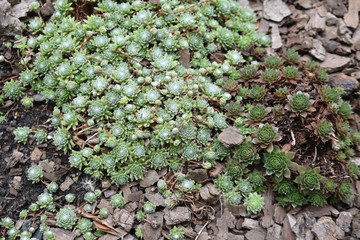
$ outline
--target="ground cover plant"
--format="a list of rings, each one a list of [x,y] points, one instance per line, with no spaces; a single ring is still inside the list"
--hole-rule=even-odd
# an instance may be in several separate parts
[[[360,133],[351,131],[348,120],[351,116],[351,106],[342,99],[343,89],[333,89],[327,85],[327,73],[314,62],[302,63],[297,52],[289,50],[278,56],[266,56],[263,48],[270,45],[269,37],[256,32],[256,16],[250,9],[242,8],[234,1],[223,0],[188,2],[173,0],[153,4],[142,1],[126,1],[119,3],[108,0],[99,2],[93,14],[88,16],[66,0],[59,0],[55,7],[56,11],[47,24],[40,18],[33,19],[27,27],[31,34],[27,41],[22,71],[19,78],[5,83],[3,91],[5,98],[21,102],[28,109],[33,104],[24,90],[28,88],[41,94],[47,102],[55,104],[52,121],[57,130],[51,134],[40,130],[33,133],[26,127],[14,130],[15,141],[25,144],[30,134],[34,134],[37,142],[49,141],[69,156],[70,165],[88,174],[95,180],[110,178],[113,184],[120,186],[143,178],[147,170],[167,168],[177,176],[170,182],[159,180],[157,187],[169,209],[183,203],[187,197],[199,189],[200,185],[189,179],[182,173],[183,167],[190,163],[209,169],[221,161],[226,163],[226,171],[214,183],[230,204],[243,204],[251,214],[260,212],[264,204],[261,194],[268,187],[273,187],[278,194],[277,200],[280,205],[296,207],[309,203],[315,206],[347,200],[350,196],[350,182],[358,176],[357,166],[348,161],[355,153],[354,147],[360,143]],[[57,226],[69,229],[76,227],[86,240],[94,237],[90,220],[80,217],[91,211],[91,205],[85,205],[82,210],[75,211],[67,207],[61,208],[56,215]],[[38,201],[30,206],[29,212],[52,211],[56,210],[51,194],[57,190],[56,183],[51,183],[50,192],[39,195]],[[245,137],[241,144],[227,146],[218,140],[218,135],[232,125]],[[42,179],[41,166],[32,166],[28,172],[28,180],[35,183]],[[147,221],[146,215],[154,211],[154,207],[148,203],[136,215],[138,221]],[[8,219],[3,219],[1,225],[8,229],[7,234],[13,240],[19,234]],[[122,194],[111,197],[111,206],[121,208],[125,203]],[[53,236],[45,224],[46,216],[42,214],[42,231],[49,240]],[[102,192],[88,192],[84,200],[91,204]],[[173,239],[182,239],[183,232],[175,227],[169,236]],[[65,197],[69,203],[75,200],[73,195]],[[141,237],[141,230],[136,230],[137,236]],[[104,209],[101,217],[108,215]],[[23,219],[29,215],[23,212]]]

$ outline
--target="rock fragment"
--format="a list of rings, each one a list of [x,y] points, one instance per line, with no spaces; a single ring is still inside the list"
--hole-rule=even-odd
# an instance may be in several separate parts
[[[167,225],[175,225],[190,221],[191,219],[191,211],[186,207],[179,206],[171,210],[167,209],[164,210],[165,216],[164,214],[164,218],[165,220]]]
[[[242,226],[243,228],[248,229],[255,229],[259,227],[259,222],[256,220],[254,220],[250,218],[245,218],[243,223]]]
[[[264,13],[263,11],[264,17],[265,19],[270,20],[277,22],[281,22],[283,19],[291,14],[291,11],[285,3],[281,0],[265,0],[263,6],[264,4]]]
[[[330,73],[338,71],[345,68],[346,67],[350,64],[351,60],[351,58],[347,57],[345,57],[329,53],[326,53],[326,57],[324,61],[319,65],[324,68]]]
[[[286,215],[286,211],[283,207],[279,206],[276,206],[274,210],[274,221],[278,224],[283,224],[284,219]]]
[[[340,227],[344,232],[348,232],[350,231],[350,227],[353,217],[351,213],[347,212],[341,212],[339,216],[336,220],[336,225]]]
[[[305,27],[305,30],[309,31],[313,30],[318,31],[324,31],[326,27],[326,14],[327,12],[324,6],[321,6],[317,8],[313,10],[312,9],[312,13],[310,19]]]
[[[262,228],[258,227],[260,228],[253,229],[247,232],[245,235],[246,238],[249,239],[264,240],[266,236],[266,231]]]
[[[213,183],[207,183],[206,185],[201,187],[199,191],[200,197],[208,203],[212,203],[213,204],[217,202],[219,198],[220,192],[214,187]]]
[[[271,24],[272,29],[271,33],[272,47],[272,48],[276,50],[282,47],[283,43],[282,45],[282,40],[280,35],[278,25],[276,24]]]
[[[149,170],[145,175],[144,179],[140,181],[140,186],[144,188],[149,187],[156,183],[159,179],[160,178],[158,174],[155,170]]]
[[[228,148],[233,146],[237,146],[241,144],[242,143],[244,138],[239,130],[235,127],[228,127],[218,136],[218,140],[226,147]]]
[[[358,0],[349,0],[348,3],[348,11],[346,14],[345,13],[344,20],[347,26],[355,29],[359,24],[359,17],[358,13],[359,11],[360,5]]]
[[[321,61],[324,61],[326,57],[326,51],[322,44],[320,40],[316,39],[314,39],[313,42],[313,49],[312,49],[308,52],[315,57],[317,59]]]
[[[333,240],[340,239],[344,238],[345,234],[343,230],[335,224],[335,222],[330,218],[332,217],[321,217],[314,225],[312,229],[312,231],[319,240]]]
[[[116,209],[114,212],[113,217],[114,225],[116,226],[120,226],[125,229],[124,230],[128,232],[131,230],[134,223],[134,215],[123,209]]]
[[[275,224],[271,227],[270,227],[267,229],[266,240],[269,240],[280,239],[281,230],[281,226],[277,224]]]
[[[350,95],[353,91],[359,88],[359,83],[357,79],[353,77],[347,75],[343,73],[335,73],[337,74],[330,75],[329,78],[329,82],[330,86],[334,87],[341,87],[344,89],[345,93],[344,95],[346,96]]]

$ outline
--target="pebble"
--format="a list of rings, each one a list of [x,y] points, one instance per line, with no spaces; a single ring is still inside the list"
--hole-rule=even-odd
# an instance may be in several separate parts
[[[283,19],[291,14],[291,11],[287,5],[281,0],[265,0],[264,3],[264,10],[263,14],[265,19],[270,20],[277,22],[281,22]]]
[[[344,95],[346,96],[350,95],[353,91],[359,88],[359,83],[356,78],[349,76],[343,73],[335,73],[337,74],[330,75],[329,78],[329,82],[330,86],[334,87],[341,87],[344,89],[345,93]]]
[[[259,240],[264,240],[266,236],[266,231],[262,228],[255,228],[257,229],[253,229],[249,231],[245,234],[245,237],[250,240],[254,239]]]
[[[256,220],[254,220],[249,218],[245,218],[243,223],[242,226],[243,228],[248,229],[255,229],[259,227],[259,222]]]
[[[233,146],[237,146],[241,144],[242,143],[244,138],[241,133],[237,128],[233,127],[228,127],[218,136],[218,140],[226,147],[228,148]]]
[[[274,221],[278,224],[283,224],[284,219],[286,215],[286,211],[283,207],[279,206],[276,206],[274,210],[274,216],[273,214]]]
[[[326,57],[324,61],[319,65],[324,68],[330,73],[343,69],[349,65],[351,61],[351,58],[347,57],[345,57],[329,53],[326,53]]]
[[[355,29],[359,24],[359,17],[358,13],[360,9],[359,1],[357,0],[349,0],[348,3],[348,12],[345,14],[344,19],[345,22],[347,26]]]
[[[343,230],[335,224],[331,217],[321,217],[314,225],[312,229],[312,231],[319,240],[333,240],[340,239],[344,238],[345,234]]]
[[[308,52],[315,57],[317,59],[321,61],[324,61],[326,57],[326,51],[322,44],[320,40],[316,39],[314,39],[313,42],[313,49],[312,49]]]
[[[156,183],[159,179],[160,178],[158,174],[155,170],[149,170],[145,175],[144,179],[140,181],[140,186],[144,188],[149,187]]]
[[[283,44],[282,43],[282,39],[280,35],[278,25],[276,24],[271,24],[272,29],[271,33],[272,47],[272,48],[276,50],[281,48]]]
[[[166,208],[164,211],[164,218],[166,222],[167,225],[175,225],[190,221],[191,219],[191,211],[186,207],[184,207],[180,206],[170,210]]]
[[[271,227],[270,227],[267,229],[266,240],[273,240],[278,239],[280,238],[281,230],[281,226],[277,224],[275,224]]]
[[[336,220],[336,225],[340,227],[344,232],[348,232],[350,231],[350,227],[353,217],[353,215],[351,213],[347,212],[341,212],[339,216]]]

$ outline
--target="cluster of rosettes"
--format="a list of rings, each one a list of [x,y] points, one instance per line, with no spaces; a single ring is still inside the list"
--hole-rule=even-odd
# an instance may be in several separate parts
[[[219,177],[215,185],[224,193],[227,200],[232,204],[240,204],[242,193],[239,189],[239,183],[248,182],[252,173],[248,170],[249,165],[256,165],[260,159],[265,169],[265,175],[271,176],[276,185],[275,189],[282,195],[278,199],[282,205],[298,206],[308,203],[317,206],[340,200],[346,202],[350,195],[349,184],[349,179],[357,179],[359,171],[358,166],[348,160],[355,154],[354,148],[360,143],[359,132],[351,132],[348,121],[352,113],[351,107],[342,97],[344,90],[340,88],[333,88],[327,85],[328,76],[325,70],[320,68],[317,63],[311,61],[305,64],[300,64],[299,55],[291,49],[283,54],[282,58],[277,56],[266,57],[263,63],[254,61],[250,64],[242,66],[240,79],[235,83],[225,83],[223,89],[233,86],[228,90],[243,99],[231,99],[227,106],[232,110],[237,106],[240,111],[228,111],[232,117],[241,116],[245,118],[235,120],[235,125],[241,131],[246,123],[255,130],[242,134],[247,136],[242,144],[233,148],[234,155],[227,165],[226,174]],[[324,176],[319,167],[329,161],[339,169],[347,169],[347,172],[341,171],[335,172],[337,178],[335,182]],[[316,161],[309,166],[304,159],[315,152],[310,153],[302,150],[310,147],[305,143],[317,145],[318,150],[325,152],[329,151],[335,153],[330,156],[325,154],[316,156]],[[302,142],[297,139],[300,134],[305,134],[307,143]],[[291,179],[292,174],[299,188],[285,179]],[[343,192],[335,197],[330,196],[335,192]],[[251,188],[256,190],[256,185],[249,183]],[[266,188],[257,188],[259,194]]]
[[[21,73],[20,82],[12,81],[5,84],[4,91],[6,96],[17,101],[23,94],[23,86],[30,86],[47,100],[56,103],[51,123],[57,128],[52,137],[54,146],[70,153],[69,161],[72,166],[83,170],[97,180],[107,175],[118,186],[143,177],[148,168],[159,169],[166,167],[175,172],[179,171],[185,162],[203,162],[198,164],[210,167],[218,161],[228,160],[226,174],[219,177],[216,186],[228,195],[228,200],[238,205],[243,196],[250,212],[258,212],[262,206],[259,194],[265,190],[263,173],[256,171],[249,172],[249,166],[263,162],[267,175],[275,176],[277,184],[290,176],[292,171],[300,176],[300,181],[309,192],[307,198],[318,199],[313,193],[319,188],[306,187],[305,178],[294,161],[299,161],[299,157],[294,158],[287,143],[295,138],[292,128],[300,122],[315,133],[314,139],[320,139],[323,143],[331,141],[333,151],[339,152],[338,159],[344,161],[353,155],[352,147],[360,142],[360,133],[350,133],[347,121],[351,114],[351,106],[341,98],[342,90],[321,85],[327,82],[327,73],[313,62],[304,65],[300,64],[298,52],[288,50],[282,58],[275,56],[264,58],[262,47],[270,46],[270,38],[255,31],[256,15],[249,9],[241,7],[233,0],[195,1],[164,0],[157,4],[132,0],[120,3],[109,0],[100,1],[95,9],[99,14],[89,16],[81,23],[68,14],[73,9],[67,0],[59,0],[55,7],[56,11],[47,25],[37,18],[29,22],[29,29],[34,35],[28,39],[28,47],[38,54],[33,63],[33,69],[28,69]],[[232,149],[224,147],[217,139],[218,134],[231,125],[235,125],[246,138],[242,144]],[[169,207],[175,206],[182,192],[172,193],[164,189],[163,194]],[[179,187],[184,192],[191,192],[196,184],[182,179]],[[315,113],[317,109],[323,116],[315,118],[318,122],[307,122],[306,117]],[[124,201],[120,195],[111,200],[114,207],[122,207]],[[245,58],[243,52],[250,49],[258,55]],[[286,126],[277,126],[282,117],[286,117]],[[345,197],[346,188],[334,183]],[[353,176],[357,175],[355,167],[351,165]],[[303,202],[288,199],[285,203]],[[319,185],[325,188],[328,182],[324,181]],[[304,194],[294,190],[294,199],[298,197],[297,193]],[[39,132],[38,141],[44,140]],[[295,140],[293,148],[299,148]]]
[[[233,96],[221,88],[226,79],[236,80],[242,75],[238,68],[245,60],[239,50],[230,50],[236,47],[243,50],[252,47],[268,46],[270,42],[268,37],[255,31],[256,15],[249,9],[240,7],[235,1],[221,0],[205,2],[200,4],[177,1],[163,1],[159,4],[150,4],[140,1],[131,1],[119,3],[109,0],[101,1],[95,9],[103,15],[89,16],[84,22],[79,23],[67,13],[73,8],[67,0],[61,0],[55,5],[56,11],[52,17],[51,22],[45,25],[37,17],[29,23],[29,29],[34,35],[28,39],[28,47],[40,54],[34,61],[34,69],[27,69],[21,73],[19,82],[6,83],[5,94],[16,101],[23,93],[23,86],[29,86],[42,94],[46,101],[54,101],[56,105],[53,114],[52,123],[57,129],[52,137],[54,146],[71,154],[69,161],[73,167],[82,168],[96,179],[101,179],[106,172],[115,184],[121,185],[133,180],[141,179],[147,168],[160,169],[167,166],[174,171],[178,171],[185,161],[202,161],[212,163],[223,159],[231,153],[215,140],[218,133],[229,125],[228,117],[221,111]],[[186,65],[180,61],[180,52],[191,51],[193,54]],[[226,61],[215,61],[212,54],[224,50]],[[44,142],[43,132],[37,132],[36,137],[39,142]],[[99,144],[90,143],[95,139],[99,139]],[[30,102],[25,98],[25,105],[30,106]]]

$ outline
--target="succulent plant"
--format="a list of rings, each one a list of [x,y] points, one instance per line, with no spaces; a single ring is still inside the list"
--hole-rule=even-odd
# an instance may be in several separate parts
[[[277,69],[282,65],[282,61],[279,57],[275,56],[270,56],[265,59],[264,63],[267,68],[273,69]]]
[[[312,104],[308,95],[301,92],[299,92],[289,97],[289,103],[291,107],[291,109],[295,112],[304,112],[309,110]]]
[[[256,149],[250,141],[244,141],[240,146],[236,148],[236,152],[234,156],[235,159],[241,163],[250,164],[256,163],[259,162],[260,157]]]
[[[27,141],[30,133],[30,129],[27,127],[18,127],[18,128],[13,131],[13,132],[15,136],[15,140],[20,143],[26,144]]]
[[[326,198],[328,197],[319,191],[314,191],[310,193],[309,192],[308,200],[312,206],[314,206],[319,207],[324,205],[327,204]]]
[[[59,187],[57,183],[55,182],[51,182],[47,187],[47,188],[50,192],[51,193],[55,193],[58,189]]]
[[[321,172],[319,168],[310,169],[312,168],[305,168],[299,171],[300,174],[295,180],[296,183],[300,184],[300,185],[301,190],[307,190],[311,191],[316,190],[320,190],[320,182],[321,176],[317,173]]]
[[[71,193],[65,195],[65,200],[70,203],[74,201],[75,199],[75,195]]]
[[[12,81],[5,83],[5,85],[3,89],[5,93],[5,95],[11,99],[16,101],[20,99],[20,98],[23,94],[23,92],[25,89],[26,88],[22,87],[20,82],[15,82],[14,80],[10,80]]]
[[[96,196],[94,192],[87,192],[86,194],[85,192],[84,199],[84,200],[90,203],[92,203],[96,200]]]
[[[47,193],[43,193],[39,195],[37,199],[39,200],[36,203],[38,204],[40,208],[44,208],[53,203],[53,198],[51,194]]]
[[[175,225],[170,231],[170,240],[183,240],[184,238],[184,233],[182,229],[178,228]]]
[[[101,208],[99,212],[99,215],[103,218],[107,218],[109,214],[109,210],[106,208]]]
[[[67,207],[61,209],[60,210],[55,217],[57,226],[62,227],[66,229],[72,229],[72,228],[75,224],[77,220],[77,219],[76,215],[74,211]]]
[[[264,205],[264,200],[262,196],[257,193],[251,193],[245,198],[244,202],[244,206],[246,206],[247,210],[251,215],[251,213],[255,214],[259,212],[263,209]]]
[[[148,201],[146,201],[143,206],[144,213],[149,214],[155,212],[156,205],[155,205]]]
[[[284,74],[286,78],[291,79],[295,79],[299,74],[298,69],[292,66],[288,66],[284,68],[283,71]]]
[[[329,138],[333,132],[333,128],[332,123],[326,120],[321,120],[323,121],[319,121],[316,126],[316,130],[315,128],[317,135],[318,135],[322,138]]]
[[[29,109],[33,107],[33,98],[29,97],[23,97],[25,98],[21,99],[21,102],[25,109]]]
[[[13,227],[11,228],[7,231],[7,235],[9,239],[16,239],[18,237],[19,231],[19,230]]]
[[[233,187],[233,182],[232,182],[230,177],[226,175],[222,175],[220,176],[219,176],[215,183],[215,187],[219,189],[220,191],[224,192],[228,192],[232,190],[234,186]]]
[[[33,183],[39,182],[40,180],[43,176],[43,169],[42,167],[38,165],[33,165],[35,166],[31,166],[27,171],[27,179]]]
[[[80,232],[84,234],[84,233],[89,232],[92,230],[92,223],[90,219],[85,218],[81,218],[78,222],[77,226],[77,230],[78,228]]]
[[[275,146],[272,152],[270,153],[264,153],[264,166],[266,169],[266,174],[269,175],[275,175],[278,179],[282,179],[283,177],[288,178],[290,178],[290,172],[289,167],[291,164],[291,160],[294,156],[294,153],[288,152],[289,153],[282,152],[278,146]],[[280,194],[284,194],[286,193],[282,193]]]
[[[121,208],[125,205],[125,201],[121,194],[117,194],[111,197],[111,201],[110,202],[113,208]]]
[[[36,141],[41,144],[42,143],[46,142],[47,140],[47,135],[45,131],[41,129],[38,129],[35,133],[34,138],[35,136]]]
[[[10,228],[14,226],[14,224],[13,220],[9,217],[5,217],[1,220],[0,224],[6,228]]]
[[[345,202],[350,198],[351,194],[351,187],[350,183],[344,182],[342,182],[338,187],[337,189],[338,193],[338,197],[339,197],[341,201]]]

